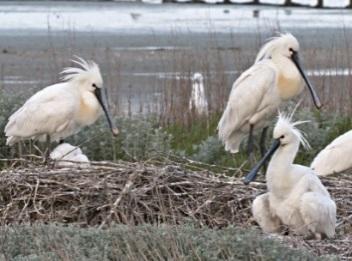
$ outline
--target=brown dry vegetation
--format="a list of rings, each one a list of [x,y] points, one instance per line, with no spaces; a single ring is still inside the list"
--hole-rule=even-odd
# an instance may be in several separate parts
[[[190,223],[201,227],[222,228],[233,225],[245,228],[255,225],[250,212],[251,203],[254,198],[265,191],[265,184],[261,181],[255,182],[248,186],[243,185],[241,179],[217,175],[205,170],[191,171],[192,162],[186,165],[170,161],[168,165],[161,165],[157,162],[132,163],[124,162],[94,162],[92,168],[86,169],[55,169],[51,167],[36,166],[31,162],[22,162],[25,166],[3,170],[0,176],[1,206],[0,213],[0,225],[45,222],[50,222],[75,224],[84,227],[90,226],[104,228],[116,223],[131,225],[153,224],[158,225],[164,224],[177,225]],[[308,240],[292,235],[278,235],[273,237],[293,247],[305,248],[318,255],[337,255],[343,259],[352,258],[350,246],[352,227],[352,202],[351,193],[352,182],[349,174],[341,175],[337,177],[323,178],[323,182],[327,187],[337,204],[338,215],[337,236],[333,239],[327,239],[320,241]]]

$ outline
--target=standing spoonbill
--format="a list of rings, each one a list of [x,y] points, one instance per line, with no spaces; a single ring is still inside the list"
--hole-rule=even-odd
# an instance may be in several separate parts
[[[193,109],[199,115],[206,115],[208,112],[208,104],[207,99],[205,94],[204,83],[204,79],[201,73],[195,73],[192,77],[192,88],[191,97],[189,103],[189,108],[192,112]]]
[[[253,132],[262,128],[262,134],[260,140],[260,148],[262,155],[265,150],[265,137],[268,124],[275,114],[282,102],[293,98],[302,92],[305,83],[309,90],[315,105],[318,109],[322,106],[318,97],[300,65],[298,52],[300,48],[297,39],[291,34],[283,34],[278,37],[273,38],[261,48],[256,58],[254,65],[240,75],[240,77],[234,82],[227,105],[218,124],[218,134],[219,138],[225,145],[225,150],[233,153],[237,153],[241,142],[245,136],[249,134],[247,150],[250,157],[253,151]]]
[[[255,166],[245,179],[245,183],[247,184],[254,179],[258,171],[267,159],[273,154],[273,156],[269,163],[266,175],[266,181],[268,192],[259,196],[253,201],[252,210],[254,218],[263,230],[268,233],[279,232],[283,225],[287,226],[296,233],[301,235],[308,236],[312,235],[319,240],[323,236],[332,237],[335,235],[336,215],[336,206],[334,201],[330,197],[328,192],[312,169],[303,165],[292,164],[299,149],[300,143],[305,147],[309,147],[308,143],[305,139],[300,131],[295,126],[304,122],[291,123],[291,119],[280,115],[273,132],[274,141],[271,147],[260,162]]]
[[[325,176],[344,171],[352,168],[352,162],[351,158],[352,152],[352,129],[335,139],[328,145],[316,156],[311,164],[311,168],[320,176]]]
[[[68,67],[61,72],[66,75],[62,78],[64,82],[58,83],[47,87],[36,93],[25,102],[24,105],[11,115],[5,128],[5,134],[7,138],[6,144],[10,146],[21,140],[32,139],[36,139],[40,141],[60,141],[67,137],[76,133],[83,127],[94,123],[101,114],[103,109],[109,125],[114,135],[118,135],[118,129],[113,125],[106,103],[106,98],[104,94],[102,77],[98,65],[92,61],[86,61],[78,57],[72,61],[82,68]]]

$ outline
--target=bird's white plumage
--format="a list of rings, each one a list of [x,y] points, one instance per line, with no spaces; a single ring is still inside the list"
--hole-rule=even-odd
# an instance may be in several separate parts
[[[334,236],[335,232],[336,218],[336,206],[328,192],[312,169],[305,166],[294,164],[293,163],[303,136],[287,118],[280,116],[273,133],[274,139],[279,139],[281,144],[273,156],[268,166],[266,177],[268,192],[263,196],[258,197],[253,204],[252,211],[255,219],[265,232],[278,232],[281,226],[276,222],[280,220],[281,225],[285,225],[298,234],[307,236],[311,233],[317,237],[324,235],[330,238]]]
[[[225,144],[225,150],[235,153],[239,151],[239,146],[244,137],[249,133],[250,125],[252,125],[254,131],[265,127],[275,114],[282,102],[298,95],[303,90],[303,83],[300,75],[296,67],[289,57],[289,48],[299,49],[298,41],[290,34],[285,34],[275,38],[265,44],[258,54],[255,63],[247,71],[243,72],[237,80],[233,84],[227,105],[219,122],[218,127],[218,131],[219,139]]]
[[[50,158],[54,160],[60,160],[64,158],[65,157],[69,157],[76,156],[82,154],[83,154],[82,150],[78,147],[72,145],[68,143],[61,143],[63,144],[59,144],[50,154]]]
[[[202,115],[207,114],[208,112],[208,104],[207,99],[205,94],[204,83],[204,79],[201,73],[194,73],[193,77],[192,78],[192,90],[190,99],[189,104],[189,108],[192,112],[193,108],[197,114]]]
[[[63,143],[59,145],[50,153],[50,158],[55,161],[55,166],[60,167],[74,167],[78,166],[83,167],[89,167],[90,163],[88,157],[84,155],[80,148],[78,147],[73,146],[67,143]]]
[[[352,151],[352,129],[335,139],[321,151],[319,153],[314,159],[312,163],[311,162],[311,167],[318,175],[323,176],[329,175],[347,170],[352,168],[352,157],[351,159]]]
[[[5,128],[5,134],[7,137],[7,144],[12,145],[20,140],[27,139],[36,139],[43,140],[46,135],[50,135],[51,140],[57,141],[65,138],[79,131],[84,126],[92,124],[101,114],[101,107],[96,97],[93,93],[92,86],[93,83],[102,88],[103,81],[98,66],[92,62],[86,62],[80,58],[76,58],[79,60],[74,62],[83,68],[67,68],[63,70],[65,82],[60,83],[49,86],[41,90],[28,99],[18,110],[11,115]]]
[[[9,121],[5,128],[6,137],[8,137],[7,144],[11,145],[22,139],[32,138],[43,139],[43,134],[52,133],[52,140],[58,140],[67,136],[75,132],[76,128],[75,123],[73,120],[75,112],[77,109],[77,104],[75,101],[75,95],[72,95],[72,90],[68,90],[70,87],[64,84],[55,84],[38,92],[33,96],[19,109],[12,115],[10,116]]]
[[[267,123],[267,122],[277,109],[281,101],[280,98],[274,88],[276,71],[274,66],[270,60],[266,60],[255,64],[241,75],[235,82],[232,88],[227,105],[218,125],[218,134],[220,139],[225,145],[225,150],[235,153],[238,152],[239,146],[244,137],[248,134],[250,124],[255,124],[255,129],[263,128]]]
[[[264,232],[269,233],[273,233],[280,232],[280,228],[282,227],[282,223],[281,221],[277,216],[273,215],[273,214],[270,208],[269,193],[265,193],[265,194],[260,195],[254,199],[252,206],[252,211],[253,215],[256,220],[261,226]]]

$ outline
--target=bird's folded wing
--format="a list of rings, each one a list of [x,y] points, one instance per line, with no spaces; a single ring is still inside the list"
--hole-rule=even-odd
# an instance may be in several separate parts
[[[235,82],[232,88],[227,105],[218,125],[219,135],[220,139],[224,141],[231,135],[231,133],[242,127],[243,124],[247,122],[254,114],[267,105],[262,104],[266,93],[270,92],[275,86],[275,70],[265,62],[261,62],[254,65],[248,70],[243,73]]]
[[[315,171],[318,175],[323,176],[332,174],[336,172],[340,172],[352,168],[352,163],[351,159],[352,151],[352,130],[340,136],[334,140],[315,157],[311,165],[311,166]]]
[[[73,118],[75,110],[74,98],[67,94],[57,95],[43,95],[43,93],[39,92],[33,96],[9,118],[9,121],[5,128],[5,132],[6,136],[33,137],[45,133],[52,133],[58,131],[70,122]]]

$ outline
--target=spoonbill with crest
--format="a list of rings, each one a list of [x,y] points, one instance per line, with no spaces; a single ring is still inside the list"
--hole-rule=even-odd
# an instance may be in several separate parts
[[[45,88],[36,93],[25,102],[24,105],[11,115],[5,128],[5,134],[7,138],[6,144],[10,146],[21,140],[32,139],[36,139],[40,141],[60,141],[71,135],[75,134],[83,127],[94,123],[104,111],[109,125],[114,135],[118,135],[118,130],[111,121],[111,117],[107,108],[106,99],[103,89],[103,80],[98,65],[92,61],[86,61],[78,57],[72,61],[80,67],[70,67],[63,70],[63,82],[52,85]]]
[[[268,124],[277,112],[281,103],[297,96],[302,92],[305,83],[309,90],[315,105],[318,109],[322,106],[318,97],[303,70],[299,60],[299,52],[300,48],[299,43],[295,37],[291,34],[287,33],[273,38],[262,47],[257,56],[254,64],[249,69],[242,73],[238,79],[234,82],[227,105],[218,124],[218,133],[219,139],[225,144],[225,150],[234,153],[238,152],[241,141],[248,135],[247,151],[250,157],[253,151],[253,132],[262,129],[262,134],[260,140],[260,148],[263,155],[265,148],[265,138]]]
[[[256,177],[257,173],[266,160],[273,155],[268,166],[266,174],[266,181],[268,192],[259,196],[253,201],[252,212],[255,220],[266,233],[280,232],[282,225],[286,225],[297,234],[307,236],[313,236],[319,240],[322,236],[332,237],[335,235],[336,215],[336,207],[335,203],[331,198],[327,190],[323,185],[318,177],[311,168],[293,163],[301,142],[304,147],[309,147],[308,143],[296,126],[304,122],[291,123],[291,118],[279,114],[279,118],[274,129],[273,134],[274,141],[271,147],[262,159],[245,178],[246,185]]]

